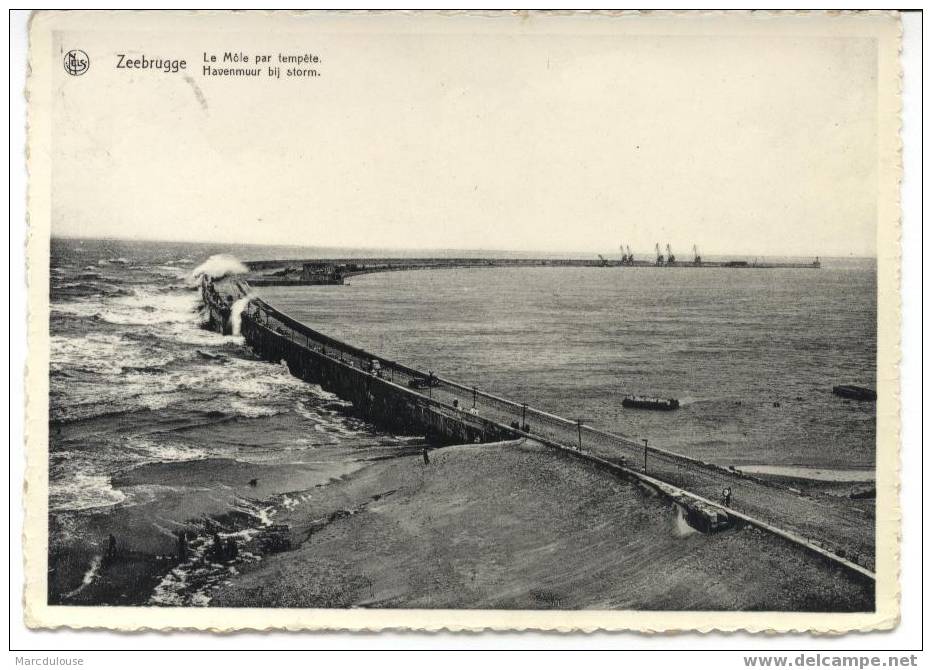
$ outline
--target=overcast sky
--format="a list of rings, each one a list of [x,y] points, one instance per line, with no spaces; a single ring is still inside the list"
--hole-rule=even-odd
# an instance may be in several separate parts
[[[58,49],[85,48],[92,65],[83,77],[56,74],[53,143],[53,235],[361,247],[503,249],[557,251],[615,251],[622,241],[641,253],[668,242],[683,256],[696,244],[704,254],[874,255],[877,211],[877,42],[859,37],[794,36],[766,30],[755,35],[632,35],[606,29],[599,34],[548,29],[509,30],[507,24],[418,35],[410,30],[322,30],[318,21],[248,33],[242,23],[220,30],[191,24],[167,31],[63,33]],[[243,49],[246,53],[311,52],[320,54],[322,77],[312,80],[240,80],[203,77],[201,53]],[[187,59],[185,75],[117,70],[118,53]]]

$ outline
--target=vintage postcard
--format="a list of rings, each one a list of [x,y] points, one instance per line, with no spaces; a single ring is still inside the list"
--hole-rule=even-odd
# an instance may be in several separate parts
[[[899,16],[891,12],[124,12],[39,12],[31,18],[28,92],[29,332],[25,616],[29,627],[141,629],[807,631],[889,630],[899,618],[899,504]]]

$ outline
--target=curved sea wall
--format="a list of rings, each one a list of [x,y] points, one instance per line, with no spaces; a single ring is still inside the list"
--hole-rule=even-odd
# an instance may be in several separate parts
[[[431,441],[444,443],[487,442],[515,438],[514,433],[480,417],[462,416],[452,407],[410,391],[321,351],[310,348],[284,336],[252,316],[242,315],[242,334],[256,353],[271,362],[285,361],[292,374],[306,381],[316,383],[353,404],[354,411],[382,426],[404,434],[425,434]]]
[[[359,367],[358,360],[370,360],[378,357],[316,332],[257,299],[252,299],[239,315],[240,331],[246,341],[259,356],[273,363],[285,362],[292,374],[308,382],[312,382],[352,403],[356,413],[383,426],[404,434],[423,434],[433,442],[450,443],[491,442],[519,437],[515,431],[485,418],[460,411],[454,406],[423,395]],[[248,285],[242,282],[225,280],[219,286],[205,280],[202,289],[210,328],[229,334],[232,330],[233,305],[248,294]],[[407,378],[427,377],[418,371],[406,367]],[[346,351],[355,354],[352,361],[345,357]],[[403,366],[392,364],[393,371]]]

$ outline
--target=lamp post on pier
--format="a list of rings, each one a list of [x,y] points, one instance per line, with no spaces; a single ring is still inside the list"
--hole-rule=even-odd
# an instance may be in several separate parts
[[[577,435],[577,439],[578,447],[579,451],[583,451],[583,447],[582,432],[584,426],[584,422],[593,420],[590,417],[580,417],[576,419]]]
[[[473,385],[472,390],[472,406],[474,410],[476,408],[477,400],[477,387]]]

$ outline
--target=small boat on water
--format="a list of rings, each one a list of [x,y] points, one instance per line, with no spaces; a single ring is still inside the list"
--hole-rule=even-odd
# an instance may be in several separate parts
[[[853,385],[837,385],[833,387],[833,393],[840,397],[865,401],[875,401],[877,396],[875,390],[865,387]]]
[[[679,401],[674,398],[661,398],[633,395],[627,395],[622,401],[623,407],[630,408],[664,411],[670,411],[679,408]]]

